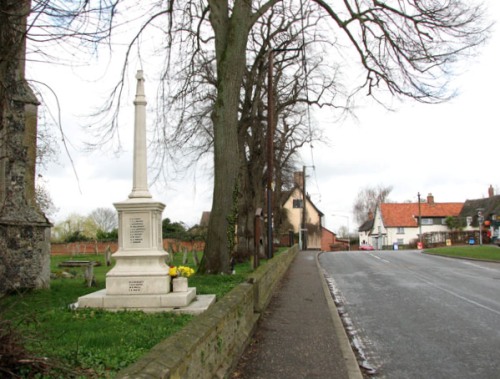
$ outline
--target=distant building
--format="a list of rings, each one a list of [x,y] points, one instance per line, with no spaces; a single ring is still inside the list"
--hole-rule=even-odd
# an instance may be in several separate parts
[[[416,203],[380,203],[376,210],[373,219],[362,224],[358,230],[360,242],[365,241],[373,246],[377,249],[381,249],[386,246],[415,244],[419,237],[420,232],[423,234],[428,233],[448,231],[448,227],[445,221],[447,217],[457,217],[459,216],[464,204],[456,202],[444,203],[435,203],[433,194],[428,194],[426,202]],[[419,227],[419,217],[422,221]]]
[[[490,239],[494,242],[500,238],[500,195],[494,195],[493,187],[490,185],[487,198],[471,200],[466,200],[460,213],[460,218],[465,226],[464,231],[471,231],[478,230],[480,225],[482,232],[486,234],[485,236],[488,243]]]
[[[294,234],[298,234],[303,222],[305,231],[301,237],[304,249],[313,249],[322,250],[322,219],[324,215],[311,200],[309,196],[305,196],[303,191],[304,185],[303,172],[295,172],[294,177],[295,185],[285,198],[282,207],[286,212],[287,219]]]
[[[374,215],[373,211],[369,211],[368,216],[368,218],[358,229],[359,244],[369,244],[370,238],[370,233],[372,232],[374,223]]]
[[[338,244],[337,238],[335,233],[324,227],[322,227],[321,249],[321,251],[331,251],[335,249]]]

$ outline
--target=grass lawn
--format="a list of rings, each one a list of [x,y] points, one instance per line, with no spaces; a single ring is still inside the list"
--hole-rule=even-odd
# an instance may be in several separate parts
[[[0,299],[0,333],[5,319],[16,330],[21,332],[24,339],[24,344],[35,356],[52,358],[58,368],[44,376],[35,376],[40,378],[112,378],[116,372],[132,363],[159,342],[187,325],[195,316],[166,313],[149,314],[135,311],[117,312],[109,312],[88,309],[70,310],[69,305],[76,302],[78,297],[105,287],[105,274],[111,268],[104,265],[104,255],[96,255],[52,257],[51,266],[53,277],[50,290],[41,290],[7,296]],[[252,270],[249,264],[236,265],[236,275],[194,275],[189,278],[189,285],[197,288],[197,294],[216,294],[218,299],[223,296],[238,284],[245,281],[248,275]],[[63,277],[63,269],[58,267],[59,262],[70,259],[99,261],[103,265],[94,267],[96,286],[91,288],[84,286],[83,268],[63,268],[74,275],[73,279]],[[175,254],[173,264],[182,265],[182,254]],[[28,371],[24,377],[30,377]],[[193,264],[186,265],[194,268]],[[0,366],[0,378],[2,373]]]
[[[488,260],[495,261],[500,261],[500,247],[493,245],[474,245],[470,246],[454,246],[435,248],[429,249],[425,249],[425,252],[431,254],[446,255],[444,256],[456,257],[471,258]]]

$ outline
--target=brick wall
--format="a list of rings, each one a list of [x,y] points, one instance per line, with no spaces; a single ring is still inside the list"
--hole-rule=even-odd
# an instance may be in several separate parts
[[[72,255],[89,254],[104,253],[108,247],[110,248],[112,253],[116,252],[118,248],[118,244],[116,241],[106,242],[96,242],[91,241],[87,242],[59,243],[51,243],[51,255]],[[172,239],[163,239],[163,246],[166,251],[169,251],[171,245],[174,252],[180,251],[178,250],[185,246],[190,252],[195,246],[196,251],[202,251],[204,248],[204,242],[191,242],[179,241]]]

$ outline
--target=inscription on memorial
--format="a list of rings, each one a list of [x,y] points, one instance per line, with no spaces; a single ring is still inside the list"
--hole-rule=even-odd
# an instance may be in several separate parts
[[[129,292],[141,292],[144,282],[143,280],[136,280],[132,281],[129,281]]]
[[[132,217],[134,218],[130,218],[130,243],[135,244],[139,244],[143,242],[144,240],[144,233],[146,229],[145,226],[144,221],[142,218],[138,217]]]

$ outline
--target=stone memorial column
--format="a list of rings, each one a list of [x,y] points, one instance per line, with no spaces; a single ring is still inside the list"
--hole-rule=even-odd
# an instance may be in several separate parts
[[[111,295],[158,294],[165,294],[170,291],[169,276],[169,269],[165,262],[168,255],[163,249],[162,240],[162,213],[165,205],[159,202],[153,201],[148,188],[147,177],[146,124],[146,102],[144,90],[144,77],[142,71],[138,71],[136,76],[137,80],[137,88],[134,102],[135,108],[133,187],[128,199],[125,201],[113,204],[118,211],[119,229],[118,251],[112,257],[117,261],[115,266],[106,276],[106,294]]]
[[[134,103],[135,107],[133,184],[131,193],[125,201],[114,204],[118,214],[118,251],[111,256],[116,260],[115,266],[106,274],[106,289],[83,296],[78,299],[78,306],[109,309],[139,309],[151,311],[161,311],[186,307],[196,298],[196,288],[189,288],[185,291],[179,292],[170,292],[170,283],[169,268],[166,263],[167,253],[163,250],[162,227],[162,212],[166,205],[153,200],[148,188],[147,177],[146,122],[146,101],[144,91],[144,79],[142,71],[137,71],[137,88]],[[211,297],[210,302],[214,301],[216,297]]]

